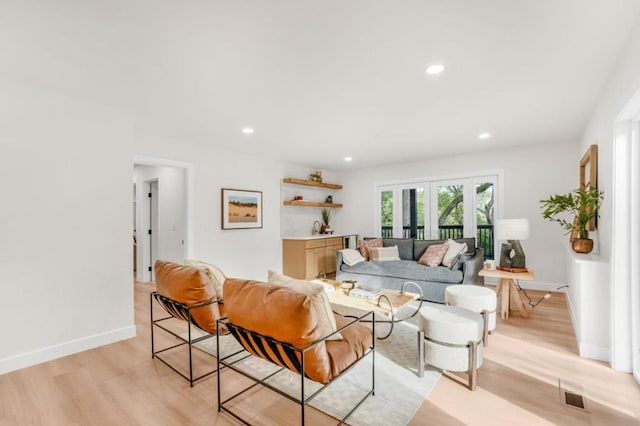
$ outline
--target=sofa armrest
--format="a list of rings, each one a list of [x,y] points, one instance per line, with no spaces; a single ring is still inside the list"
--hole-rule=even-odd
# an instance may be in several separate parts
[[[341,266],[343,263],[343,256],[341,251],[337,249],[336,254],[336,269],[337,271],[341,270]]]
[[[476,255],[472,258],[463,262],[463,284],[469,284],[484,285],[484,278],[479,276],[479,271],[483,269],[484,265],[484,250],[481,248],[476,248]]]

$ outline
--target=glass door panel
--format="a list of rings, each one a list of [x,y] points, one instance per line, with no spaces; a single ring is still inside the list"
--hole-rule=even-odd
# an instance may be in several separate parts
[[[495,185],[493,181],[475,181],[476,230],[477,228],[476,236],[477,246],[484,248],[485,259],[494,259],[494,249],[495,245],[494,236],[495,200]]]
[[[380,190],[380,215],[381,233],[380,235],[384,238],[393,238],[393,229],[394,207],[394,191],[391,189],[387,190]]]
[[[432,215],[432,238],[443,239],[459,239],[464,237],[465,229],[465,225],[470,226],[467,223],[465,212],[465,186],[463,183],[451,182],[434,182],[432,185],[432,203],[431,207]]]
[[[425,239],[425,192],[423,187],[416,187],[414,188],[406,188],[402,190],[402,238]]]

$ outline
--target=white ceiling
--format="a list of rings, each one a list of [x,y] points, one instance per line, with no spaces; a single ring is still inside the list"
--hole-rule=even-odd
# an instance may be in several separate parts
[[[523,144],[577,142],[618,55],[640,12],[638,0],[252,0],[155,0],[19,2],[0,2],[0,76],[124,107],[134,112],[137,131],[261,155],[329,170],[339,170]],[[426,76],[425,67],[438,62],[447,67],[438,77]],[[476,136],[486,130],[494,137],[481,143]],[[240,132],[243,126],[254,127],[255,133],[249,136]],[[343,162],[344,155],[354,156],[351,164]]]

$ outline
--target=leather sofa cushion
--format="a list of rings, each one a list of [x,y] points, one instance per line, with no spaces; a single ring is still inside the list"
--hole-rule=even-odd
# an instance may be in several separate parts
[[[167,261],[157,260],[155,264],[156,286],[158,294],[190,307],[203,302],[216,300],[216,292],[209,276],[200,268]],[[217,303],[214,303],[190,310],[191,314],[194,323],[200,328],[210,333],[216,333],[216,319],[220,317],[220,311]]]
[[[346,328],[341,332],[343,336],[343,340],[339,341],[327,341],[326,347],[329,357],[332,375],[334,377],[338,375],[366,353],[368,349],[372,344],[372,333],[370,329],[361,323],[358,323]],[[340,315],[335,315],[337,326],[339,328],[344,326],[353,320],[353,318],[346,318]]]
[[[185,264],[190,266],[194,266],[204,270],[211,280],[213,284],[216,294],[218,300],[223,300],[223,287],[226,277],[224,273],[217,267],[211,264],[199,260],[191,259],[185,260]]]
[[[303,280],[294,279],[288,276],[282,275],[270,270],[268,273],[268,283],[275,284],[291,288],[298,292],[309,296],[320,328],[320,332],[322,337],[329,335],[337,330],[335,316],[333,312],[327,295],[322,285]],[[329,340],[338,340],[342,339],[341,333],[330,335]]]
[[[248,330],[292,345],[297,348],[304,348],[315,342],[321,338],[321,331],[309,297],[290,288],[256,281],[228,278],[225,284],[225,299],[227,315],[229,322]],[[305,373],[310,379],[323,383],[330,381],[332,374],[324,342],[305,353]]]

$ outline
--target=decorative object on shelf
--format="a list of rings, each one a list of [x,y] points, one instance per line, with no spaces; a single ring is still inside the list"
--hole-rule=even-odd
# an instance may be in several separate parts
[[[528,239],[530,234],[529,219],[521,218],[519,219],[499,219],[496,223],[496,239],[506,241],[502,245],[501,250],[500,263],[497,269],[507,268],[511,272],[527,272],[524,252],[519,240]]]
[[[588,229],[589,223],[594,219],[598,217],[598,211],[605,192],[599,190],[587,183],[584,188],[580,188],[566,194],[559,194],[551,196],[547,199],[541,200],[543,210],[542,214],[544,219],[560,223],[561,227],[578,237],[571,241],[572,249],[577,253],[590,253],[593,248],[593,240],[589,238]],[[560,215],[573,214],[575,219],[567,220]]]
[[[327,234],[331,232],[330,220],[331,218],[331,210],[327,208],[322,208],[321,212],[323,223],[321,227],[320,233],[323,234]]]
[[[333,197],[334,196],[331,195],[327,196],[325,202],[329,204],[332,204],[333,202]]]
[[[330,202],[328,201],[329,197],[324,194],[325,200],[315,201],[306,201],[302,199],[296,199],[294,195],[291,195],[292,199],[290,200],[283,200],[283,205],[287,206],[306,207],[320,207],[339,208],[343,207],[343,204],[333,202],[333,196],[331,195]],[[338,190],[343,189],[342,185],[338,184],[320,182],[306,179],[292,178],[287,177],[282,179],[283,184],[289,184],[321,188],[329,190]]]
[[[301,195],[295,195],[293,200],[295,201],[299,201],[303,200],[303,196]]]
[[[318,170],[317,171],[311,174],[310,175],[310,180],[314,181],[315,182],[322,183],[323,180],[322,175],[322,171]]]
[[[239,229],[262,228],[262,191],[239,190],[222,188],[221,192],[222,204],[222,229]]]

